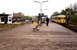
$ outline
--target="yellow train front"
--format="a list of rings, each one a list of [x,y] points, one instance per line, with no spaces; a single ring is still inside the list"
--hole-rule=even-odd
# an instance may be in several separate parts
[[[55,17],[55,22],[61,24],[67,24],[66,18],[67,19],[65,15],[58,15],[56,16]]]

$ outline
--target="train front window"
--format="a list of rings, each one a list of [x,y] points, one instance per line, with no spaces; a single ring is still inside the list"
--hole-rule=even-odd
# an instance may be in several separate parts
[[[64,18],[56,18],[59,19],[66,19]]]
[[[64,19],[66,18],[62,18],[60,19]]]

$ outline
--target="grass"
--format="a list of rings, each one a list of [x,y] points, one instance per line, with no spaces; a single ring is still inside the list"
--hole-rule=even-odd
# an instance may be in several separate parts
[[[22,25],[22,23],[20,24],[0,24],[0,32],[3,31],[13,28],[17,27]],[[24,25],[24,24],[23,23],[23,25]]]
[[[16,22],[12,24],[0,24],[0,32],[3,31],[13,28],[17,27],[22,26],[25,24],[28,24],[32,22]]]

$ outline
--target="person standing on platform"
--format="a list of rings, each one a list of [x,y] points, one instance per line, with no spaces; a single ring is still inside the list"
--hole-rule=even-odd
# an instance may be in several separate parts
[[[49,24],[49,18],[47,16],[46,21],[46,26],[50,25]]]

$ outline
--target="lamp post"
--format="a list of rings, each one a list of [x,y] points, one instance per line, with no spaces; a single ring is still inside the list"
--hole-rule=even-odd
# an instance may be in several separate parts
[[[66,21],[67,23],[66,24],[68,25],[68,17],[69,19],[68,14],[70,13],[66,12]]]
[[[45,13],[44,11],[48,10],[46,9],[44,9],[43,11],[42,9],[42,13],[46,14]]]
[[[42,3],[48,2],[48,0],[44,1],[41,1],[43,2],[37,1],[35,1],[33,2],[40,3],[40,16],[41,14],[40,18],[39,16],[41,24],[42,22]]]
[[[42,3],[48,2],[48,0],[44,1],[41,2],[39,1],[35,1],[33,2],[40,3],[40,12],[42,15]]]

